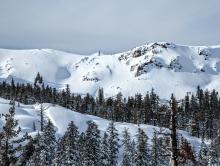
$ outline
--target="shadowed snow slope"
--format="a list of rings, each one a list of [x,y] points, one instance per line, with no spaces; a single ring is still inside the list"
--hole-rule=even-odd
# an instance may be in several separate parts
[[[0,49],[0,79],[10,81],[12,77],[21,82],[33,82],[38,71],[42,75],[46,83],[57,88],[63,88],[66,84],[70,84],[71,92],[84,94],[89,93],[95,95],[99,87],[103,87],[106,97],[114,95],[121,91],[124,96],[133,95],[136,93],[140,93],[144,94],[152,88],[164,99],[168,99],[173,92],[179,98],[184,96],[187,91],[195,91],[198,85],[205,89],[215,89],[220,91],[220,86],[218,82],[220,81],[220,46],[184,46],[167,43],[150,43],[133,49],[129,51],[112,55],[105,55],[96,53],[88,56],[69,53],[49,49],[33,50],[12,50]]]

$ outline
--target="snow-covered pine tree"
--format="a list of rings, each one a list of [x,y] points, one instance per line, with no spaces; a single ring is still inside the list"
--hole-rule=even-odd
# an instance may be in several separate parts
[[[131,150],[132,154],[131,157],[132,155],[131,161],[132,159],[132,163],[135,163],[136,147],[136,141],[133,139],[131,143],[131,147],[132,151]]]
[[[42,103],[40,103],[40,130],[43,131],[44,130],[45,120],[45,108],[44,108]]]
[[[83,162],[85,158],[85,153],[86,155],[85,150],[85,134],[86,133],[82,132],[79,137],[78,143],[79,149],[80,164],[82,165]]]
[[[183,110],[184,115],[182,123],[184,129],[189,132],[190,131],[190,127],[189,123],[191,118],[190,115],[191,117],[190,106],[190,98],[188,93],[187,93],[184,100],[184,112]]]
[[[26,165],[31,165],[31,164],[30,160],[32,155],[33,155],[34,151],[35,151],[34,140],[31,136],[29,139],[29,141],[26,145],[22,147],[22,151],[20,157],[19,155],[19,160],[17,164],[18,165],[23,165],[21,166]]]
[[[105,101],[104,97],[104,93],[103,88],[99,88],[98,91],[98,96],[97,101],[99,105],[103,105],[104,103],[104,99]]]
[[[15,92],[16,88],[13,77],[11,81],[10,92],[10,100],[14,100],[15,98]]]
[[[54,161],[55,162],[53,162],[55,166],[62,166],[64,165],[66,161],[65,160],[65,156],[64,158],[65,154],[65,148],[64,143],[65,145],[65,140],[64,135],[62,138],[58,139],[57,147],[55,156]]]
[[[136,94],[135,97],[135,104],[136,110],[135,110],[137,118],[137,122],[135,123],[140,124],[144,122],[142,121],[144,121],[142,117],[143,113],[143,108],[142,110],[143,105],[142,102],[143,104],[142,99],[142,95],[140,94]]]
[[[211,135],[211,139],[215,137],[215,135],[217,132],[216,128],[217,130],[220,126],[218,126],[219,120],[220,111],[219,110],[219,101],[218,92],[217,92],[214,90],[213,90],[210,95],[210,111],[211,109],[210,117],[211,115],[210,119],[212,119],[212,123],[211,130],[212,134]]]
[[[67,84],[66,86],[65,93],[64,106],[69,109],[71,108],[71,100],[70,102],[71,97],[71,93],[69,85]]]
[[[164,166],[169,165],[170,159],[170,153],[168,149],[166,148],[170,146],[166,144],[169,144],[169,141],[166,140],[168,139],[164,136],[162,136],[158,138],[158,149],[160,150],[159,155],[159,163],[162,165],[160,166]]]
[[[91,111],[92,109],[94,113],[94,114],[98,114],[97,113],[101,116],[105,118],[107,118],[107,113],[108,113],[106,109],[104,109],[105,101],[103,88],[99,88],[98,90],[98,94],[96,100],[95,102],[94,100],[94,106],[95,106],[97,107],[93,110],[92,108]]]
[[[38,72],[35,78],[34,85],[36,86],[37,83],[42,83],[42,78],[39,72]]]
[[[71,121],[68,126],[67,130],[64,135],[64,154],[63,158],[65,162],[64,166],[65,165],[68,166],[75,165],[75,166],[79,165],[79,149],[78,145],[79,135],[78,129],[74,123],[75,122]]]
[[[151,110],[151,115],[152,113],[151,118],[151,122],[155,127],[157,122],[157,116],[159,115],[157,115],[159,111],[158,112],[159,106],[159,100],[160,100],[156,93],[155,94],[154,89],[152,89],[150,94],[151,108],[150,106]]]
[[[217,164],[220,164],[220,123],[219,121],[218,127],[219,127],[217,131],[216,137],[214,139],[214,143],[217,149],[218,159],[219,163]]]
[[[41,160],[41,165],[45,166],[49,166],[53,164],[53,161],[55,157],[56,145],[56,141],[54,125],[52,124],[50,120],[49,120],[47,124],[44,129],[42,136],[42,139],[40,141],[41,149],[42,147],[40,154],[39,153]]]
[[[116,100],[114,100],[113,105],[113,120],[116,121],[120,121],[121,118],[122,120],[123,114],[124,105],[123,100],[123,96],[121,92],[119,92],[116,96]]]
[[[88,127],[85,134],[85,138],[84,151],[82,163],[83,166],[100,166],[101,164],[101,151],[100,144],[101,146],[100,131],[96,123],[91,121],[87,121]]]
[[[13,165],[17,162],[18,159],[16,155],[20,150],[20,142],[24,140],[17,139],[18,135],[20,132],[21,131],[20,128],[16,128],[18,127],[18,121],[14,119],[15,113],[15,106],[13,103],[13,105],[9,110],[9,114],[4,115],[5,117],[5,124],[3,127],[1,132],[0,133],[0,165],[4,166]]]
[[[126,102],[125,108],[125,112],[124,121],[129,122],[133,122],[132,116],[133,114],[132,113],[133,101],[134,101],[132,97],[128,97],[127,104]]]
[[[171,96],[170,106],[171,108],[170,125],[170,131],[171,129],[170,138],[170,144],[171,148],[170,146],[171,152],[171,165],[173,166],[177,166],[178,164],[178,151],[177,146],[178,142],[177,135],[177,121],[176,123],[177,117],[177,106],[178,108],[177,102],[173,94]]]
[[[212,165],[215,166],[216,164],[216,166],[220,165],[220,161],[218,151],[217,153],[218,150],[213,141],[212,141],[210,145],[209,152],[208,153],[209,161],[209,165],[212,166]]]
[[[102,165],[107,165],[108,157],[109,159],[108,148],[107,138],[108,136],[106,132],[105,131],[103,138],[102,137],[101,150],[101,159]]]
[[[133,151],[135,149],[132,149],[132,144],[130,134],[126,128],[123,132],[123,141],[122,139],[123,147],[123,159],[121,163],[121,166],[132,166],[134,164],[132,159],[133,155],[132,157]]]
[[[34,151],[32,156],[31,157],[29,162],[31,166],[40,166],[41,162],[40,154],[41,152],[41,148],[42,148],[40,144],[41,140],[41,135],[38,133],[40,132],[38,132],[34,139]]]
[[[209,165],[215,165],[213,166],[218,165],[216,166],[220,165],[220,129],[218,129],[216,136],[214,139],[212,139],[210,146],[208,155],[209,157]]]
[[[153,137],[151,143],[152,141],[151,156],[151,165],[154,166],[158,166],[158,165],[162,166],[169,165],[169,161],[168,152],[166,150],[166,146],[164,145],[164,141],[165,141],[161,135],[161,138],[156,130],[155,130],[153,134]]]
[[[159,163],[159,157],[160,155],[159,154],[160,150],[158,146],[158,135],[156,131],[154,131],[152,141],[152,145],[151,158],[152,158],[151,162],[152,166],[157,166]]]
[[[42,92],[44,88],[43,78],[42,77],[39,73],[40,72],[38,72],[34,82],[34,90],[33,88],[34,92],[34,96],[35,100],[41,103],[43,101],[44,97],[42,93]]]
[[[108,137],[107,136],[108,151],[108,155],[107,166],[113,166],[117,165],[117,161],[118,151],[119,146],[118,142],[119,140],[117,130],[115,127],[114,123],[112,122],[111,121],[107,129],[107,133]]]
[[[136,152],[134,162],[135,160],[135,165],[138,166],[144,166],[142,165],[146,166],[151,165],[151,162],[150,151],[148,143],[148,138],[144,131],[142,131],[144,130],[139,128],[138,130],[137,141]]]
[[[144,98],[143,102],[144,116],[144,124],[146,124],[150,122],[150,114],[152,113],[151,110],[152,110],[151,107],[151,102],[149,93],[147,91],[147,93]]]
[[[208,164],[208,148],[204,140],[204,136],[202,139],[202,141],[200,146],[200,150],[198,156],[198,164],[201,166],[207,166]]]
[[[190,101],[190,116],[189,123],[188,125],[190,126],[189,129],[191,133],[192,136],[196,136],[198,135],[199,125],[197,121],[198,105],[196,97],[192,94]]]

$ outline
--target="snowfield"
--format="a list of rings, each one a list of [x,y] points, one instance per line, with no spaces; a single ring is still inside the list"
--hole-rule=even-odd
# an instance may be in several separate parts
[[[110,121],[95,116],[83,114],[72,111],[59,106],[50,104],[44,102],[43,107],[45,111],[46,118],[51,120],[50,121],[55,125],[57,138],[61,137],[65,132],[68,125],[70,121],[74,121],[80,132],[86,131],[87,126],[87,121],[94,121],[98,126],[102,135],[106,130]],[[27,132],[34,137],[40,128],[40,104],[30,105],[26,105],[20,104],[20,107],[16,106],[15,111],[16,114],[15,117],[18,121],[21,128],[21,135]],[[154,126],[141,124],[139,126],[135,124],[115,122],[115,126],[118,131],[119,135],[120,141],[122,140],[122,134],[125,128],[127,128],[131,135],[131,138],[134,139],[137,133],[139,127],[143,129],[146,133],[150,140],[151,138],[152,140],[153,134],[155,130],[159,131],[160,129]],[[194,150],[198,153],[201,143],[201,139],[194,137],[190,136],[188,132],[182,131],[178,131],[178,133],[188,140],[191,144]],[[7,114],[10,107],[9,102],[10,101],[0,98],[0,114]],[[0,118],[0,131],[4,122],[3,118]],[[119,156],[119,160],[122,160],[122,148],[120,148]],[[36,131],[33,131],[33,123],[37,124],[36,125]],[[164,129],[164,132],[169,132],[169,129]],[[150,145],[152,143],[149,141]]]
[[[104,92],[106,97],[113,96],[120,92],[125,96],[133,95],[137,93],[145,94],[153,88],[158,95],[164,99],[168,99],[171,93],[175,94],[177,98],[183,97],[186,92],[194,92],[198,85],[204,89],[215,89],[220,92],[220,46],[183,46],[170,43],[152,43],[137,47],[126,52],[110,55],[105,55],[100,53],[96,53],[91,55],[78,55],[54,50],[46,49],[36,50],[38,49],[28,50],[12,50],[0,49],[0,80],[6,80],[10,81],[12,77],[17,81],[24,82],[33,82],[38,71],[43,76],[45,83],[58,88],[64,88],[65,84],[69,84],[72,92],[82,94],[89,93],[95,96],[99,87],[104,87]]]

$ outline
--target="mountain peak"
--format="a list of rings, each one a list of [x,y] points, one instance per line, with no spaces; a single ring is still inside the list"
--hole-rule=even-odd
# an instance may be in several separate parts
[[[220,63],[220,46],[186,46],[165,42],[157,42],[143,45],[132,49],[126,52],[110,55],[106,55],[99,52],[89,55],[80,55],[49,49],[15,50],[0,49],[0,80],[9,80],[13,77],[18,81],[29,82],[33,82],[38,71],[43,76],[46,84],[60,88],[65,87],[65,84],[70,84],[72,92],[84,94],[88,93],[95,95],[99,87],[103,87],[106,96],[111,96],[121,92],[124,96],[133,95],[137,93],[145,94],[153,88],[163,98],[169,98],[170,93],[174,93],[178,97],[182,97],[187,91],[195,91],[198,85],[205,89],[215,89],[220,91],[219,83]]]

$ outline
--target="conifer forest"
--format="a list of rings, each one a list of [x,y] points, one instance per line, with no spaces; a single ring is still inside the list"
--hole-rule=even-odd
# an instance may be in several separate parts
[[[1,117],[6,121],[0,134],[0,165],[6,166],[15,165],[33,165],[37,166],[54,165],[68,165],[99,166],[103,165],[112,166],[116,165],[129,166],[152,166],[181,165],[185,166],[192,165],[220,165],[220,98],[218,94],[215,90],[210,91],[197,88],[197,94],[187,93],[183,99],[178,100],[171,94],[170,100],[164,101],[155,93],[153,89],[144,96],[138,94],[126,98],[120,93],[113,97],[105,98],[102,87],[98,91],[98,95],[95,97],[88,94],[84,95],[70,93],[69,85],[61,91],[49,86],[45,86],[42,76],[38,73],[34,81],[34,85],[17,83],[12,79],[10,83],[4,81],[0,83],[0,97],[9,100],[11,107],[8,114],[2,114]],[[57,137],[55,129],[53,124],[50,120],[46,121],[44,117],[44,109],[40,111],[41,120],[39,130],[33,123],[33,128],[38,131],[35,137],[26,134],[18,138],[20,131],[17,120],[14,118],[15,114],[15,106],[16,102],[19,108],[19,104],[50,103],[64,107],[83,114],[87,114],[97,116],[111,121],[106,131],[101,134],[96,123],[91,121],[87,121],[87,129],[80,133],[77,127],[72,120],[68,126],[64,135]],[[135,124],[146,124],[160,127],[160,131],[154,131],[152,139],[149,139],[148,134],[140,126],[134,139],[131,137],[129,131],[125,128],[123,132],[123,137],[119,138],[118,132],[115,126],[115,122],[125,122]],[[199,152],[195,152],[192,146],[187,140],[177,133],[178,130],[182,130],[197,138],[201,139],[201,146]],[[118,164],[118,158],[119,150],[122,151],[122,160]],[[166,128],[170,130],[167,132],[162,131]]]

